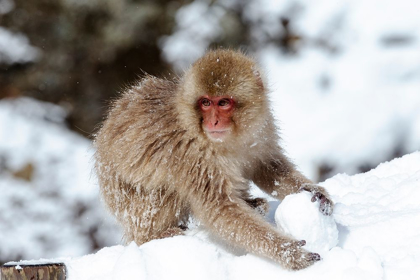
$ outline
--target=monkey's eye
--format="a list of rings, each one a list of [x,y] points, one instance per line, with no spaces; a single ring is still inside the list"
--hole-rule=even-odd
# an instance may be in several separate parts
[[[209,107],[211,105],[211,101],[209,99],[203,98],[201,101],[202,106],[205,107]]]
[[[229,106],[231,103],[232,102],[228,99],[222,99],[218,102],[218,106],[225,107],[225,106]]]

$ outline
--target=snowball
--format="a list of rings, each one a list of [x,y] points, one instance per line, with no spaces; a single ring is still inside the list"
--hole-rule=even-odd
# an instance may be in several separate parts
[[[278,207],[275,213],[275,220],[278,228],[287,234],[298,240],[305,240],[306,244],[304,248],[312,252],[318,253],[322,255],[338,244],[338,229],[332,216],[324,216],[319,210],[319,202],[311,202],[312,195],[307,192],[301,192],[303,193],[294,194],[287,196]]]

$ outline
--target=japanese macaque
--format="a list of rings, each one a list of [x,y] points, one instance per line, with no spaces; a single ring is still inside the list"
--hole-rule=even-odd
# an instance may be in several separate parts
[[[320,259],[319,254],[308,252],[303,248],[305,240],[294,240],[275,229],[254,208],[266,209],[266,200],[252,198],[249,193],[250,180],[268,194],[280,199],[289,194],[305,190],[313,193],[312,201],[320,201],[320,211],[326,215],[332,214],[333,204],[326,191],[303,176],[288,159],[279,145],[279,137],[272,116],[266,87],[260,70],[254,60],[239,52],[228,50],[215,50],[209,52],[193,64],[183,77],[173,81],[147,76],[123,93],[121,97],[113,103],[107,118],[98,132],[95,142],[96,148],[96,168],[104,200],[123,228],[126,241],[134,241],[139,245],[154,239],[182,234],[190,215],[200,222],[208,231],[235,246],[260,256],[269,258],[288,269],[297,270],[307,267]]]

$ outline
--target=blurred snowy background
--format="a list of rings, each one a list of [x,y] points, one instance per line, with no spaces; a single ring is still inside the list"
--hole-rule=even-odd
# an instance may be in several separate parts
[[[92,172],[92,153],[91,138],[107,107],[107,101],[116,96],[123,86],[129,84],[143,71],[154,75],[170,77],[181,72],[209,48],[222,46],[241,49],[256,57],[265,69],[271,90],[272,108],[282,132],[283,144],[289,155],[306,175],[316,181],[322,181],[337,173],[353,174],[369,170],[379,163],[420,149],[420,29],[419,4],[411,0],[296,1],[256,0],[171,1],[111,0],[96,1],[80,0],[0,0],[0,264],[12,260],[84,255],[120,242],[120,234],[100,203],[95,176]]]

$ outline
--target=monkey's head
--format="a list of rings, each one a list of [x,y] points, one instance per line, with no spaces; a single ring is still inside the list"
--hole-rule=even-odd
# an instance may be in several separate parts
[[[194,63],[186,73],[181,83],[177,98],[179,113],[183,123],[187,129],[198,131],[205,137],[213,142],[223,142],[234,141],[241,134],[253,135],[264,123],[269,112],[266,93],[260,71],[253,60],[241,53],[229,50],[217,50],[211,51]]]

